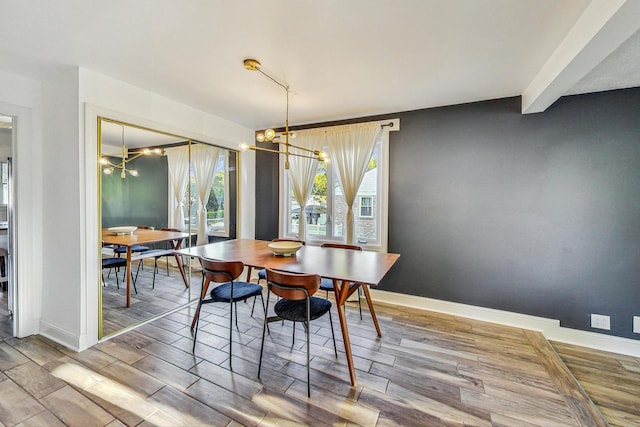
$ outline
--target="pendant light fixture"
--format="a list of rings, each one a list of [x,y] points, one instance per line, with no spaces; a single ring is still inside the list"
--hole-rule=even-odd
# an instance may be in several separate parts
[[[289,139],[295,137],[295,134],[289,130],[289,100],[290,88],[287,83],[283,83],[261,69],[261,65],[258,60],[249,58],[243,61],[244,68],[250,71],[256,71],[284,89],[286,93],[286,111],[284,131],[279,133],[270,128],[256,134],[256,141],[261,142],[267,141],[279,145],[279,149],[269,149],[243,143],[240,144],[241,151],[254,150],[265,151],[285,155],[285,169],[289,169],[289,156],[294,156],[315,159],[319,161],[328,161],[329,159],[326,153],[318,150],[312,150],[294,145],[289,142]],[[309,154],[291,152],[291,148],[302,151]]]

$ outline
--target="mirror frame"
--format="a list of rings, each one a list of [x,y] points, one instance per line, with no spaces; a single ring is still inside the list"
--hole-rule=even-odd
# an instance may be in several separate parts
[[[235,171],[235,214],[232,220],[230,217],[227,227],[228,238],[230,238],[231,221],[235,221],[235,233],[237,238],[240,210],[240,177],[238,172],[240,159],[239,151],[222,146],[202,141],[176,134],[102,116],[97,114],[97,159],[98,164],[97,177],[98,235],[101,236],[102,230],[103,208],[102,203],[103,187],[103,168],[99,165],[102,157],[102,124],[106,122],[183,140],[188,145],[189,157],[191,163],[192,149],[192,144],[204,144],[218,147],[226,151],[235,153],[235,165],[230,165],[226,159],[227,168],[233,167]],[[98,288],[98,342],[102,341],[138,327],[157,319],[188,307],[196,303],[198,298],[192,299],[192,288],[191,284],[192,266],[191,260],[184,266],[189,278],[188,297],[188,302],[180,306],[139,321],[113,332],[104,335],[102,280],[102,267],[98,268],[97,284]],[[98,238],[97,260],[102,258],[102,239]],[[192,246],[191,236],[186,239],[185,249]],[[187,186],[188,198],[192,197],[190,185]],[[189,232],[191,232],[191,225],[189,221]],[[231,200],[227,205],[231,207]]]

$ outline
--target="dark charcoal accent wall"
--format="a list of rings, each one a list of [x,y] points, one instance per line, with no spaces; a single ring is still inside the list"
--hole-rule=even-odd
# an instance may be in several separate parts
[[[115,171],[112,176],[102,175],[102,228],[127,225],[142,226],[152,226],[158,228],[167,227],[168,221],[168,203],[167,199],[168,189],[168,166],[166,157],[143,156],[131,162],[131,167],[138,170],[140,176],[136,177],[128,176],[121,180],[119,171]],[[120,159],[112,159],[116,163]]]
[[[255,233],[256,239],[267,240],[271,240],[278,237],[279,226],[278,222],[279,212],[279,156],[266,152],[256,151],[256,194]],[[273,149],[273,144],[259,143],[257,145],[265,148],[269,148]]]
[[[611,331],[592,330],[640,340],[640,335],[632,333],[632,315],[640,316],[640,88],[563,98],[545,112],[533,115],[521,115],[519,97],[389,115],[401,118],[401,131],[391,133],[390,166],[389,251],[403,255],[379,287],[384,290],[557,319],[566,327],[590,331],[590,313],[611,315]],[[262,205],[263,195],[259,193],[257,203]]]

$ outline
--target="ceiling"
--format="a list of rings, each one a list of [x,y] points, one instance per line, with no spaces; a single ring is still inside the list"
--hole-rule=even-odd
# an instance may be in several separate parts
[[[291,85],[290,125],[359,117],[522,95],[524,114],[544,111],[563,95],[640,86],[640,1],[628,0],[323,0],[239,0],[145,1],[113,0],[38,0],[22,1],[0,0],[0,70],[37,79],[56,69],[79,66],[116,78],[253,129],[283,125],[285,114],[285,91],[259,74],[246,71],[241,64],[244,58],[257,58],[267,72]]]
[[[103,154],[117,156],[121,154],[121,148],[123,144],[127,150],[141,148],[141,147],[148,148],[175,144],[180,143],[184,143],[187,139],[176,136],[172,136],[139,128],[106,121],[102,121],[101,126],[102,135],[101,140]]]

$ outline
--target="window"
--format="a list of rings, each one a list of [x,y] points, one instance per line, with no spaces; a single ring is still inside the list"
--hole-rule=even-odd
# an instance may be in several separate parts
[[[288,174],[284,168],[284,156],[281,156],[280,178],[281,186],[281,194],[286,196],[281,198],[280,233],[281,237],[298,238],[299,221],[306,220],[306,239],[309,244],[320,244],[324,242],[346,242],[346,231],[347,209],[346,202],[334,171],[331,162],[319,162],[313,188],[304,212],[300,212],[300,207],[296,201],[290,186]],[[353,208],[356,236],[356,244],[370,250],[387,251],[387,218],[388,156],[389,130],[397,130],[400,122],[396,120],[394,128],[380,133],[366,172],[359,189]]]
[[[360,215],[358,215],[362,218],[372,218],[373,216],[373,209],[372,196],[361,196],[359,205],[360,211]]]
[[[207,211],[207,234],[213,236],[228,237],[229,232],[228,217],[225,212],[228,212],[228,201],[226,196],[228,193],[228,180],[226,176],[228,150],[221,150],[216,162],[215,171],[211,185],[211,189],[206,207]],[[185,190],[182,206],[184,207],[185,215],[191,225],[190,229],[194,230],[198,228],[197,216],[196,193],[196,177],[193,163],[191,163],[189,169],[189,183]]]
[[[4,205],[8,205],[8,191],[9,187],[8,180],[8,162],[1,162],[1,168],[0,172],[1,180],[0,178],[1,191],[0,195],[1,197],[0,204]]]

